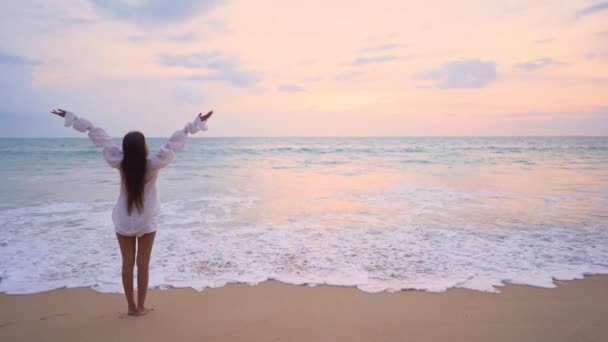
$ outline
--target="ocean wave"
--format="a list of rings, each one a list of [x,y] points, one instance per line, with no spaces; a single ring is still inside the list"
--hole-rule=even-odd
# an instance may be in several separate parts
[[[589,273],[608,273],[607,184],[606,172],[608,138],[390,138],[217,138],[193,139],[158,179],[164,206],[153,256],[150,284],[154,287],[190,287],[200,289],[238,282],[253,284],[272,279],[294,284],[354,286],[368,292],[416,289],[439,292],[454,286],[494,292],[505,282],[551,287],[555,279],[574,279]],[[60,287],[87,286],[103,292],[120,292],[120,257],[111,223],[111,212],[120,184],[117,171],[107,167],[98,150],[86,139],[0,139],[0,213],[0,293],[32,293]],[[166,140],[151,138],[149,143],[156,149]]]
[[[554,281],[580,278],[585,274],[608,273],[608,231],[602,226],[562,226],[528,225],[506,229],[495,227],[468,227],[457,222],[451,226],[388,221],[376,216],[332,213],[313,216],[295,217],[286,222],[267,223],[236,220],[237,211],[246,210],[256,203],[257,199],[234,196],[219,197],[211,196],[189,200],[171,201],[162,206],[164,212],[156,242],[151,269],[150,287],[190,287],[198,290],[233,283],[255,284],[272,279],[292,284],[353,286],[368,292],[409,290],[442,291],[455,287],[494,292],[506,282],[553,288]],[[120,256],[109,219],[112,202],[71,202],[0,211],[0,292],[16,294],[38,292],[64,287],[90,287],[103,292],[120,292]],[[458,202],[475,199],[465,193],[452,195],[447,201]],[[433,201],[446,196],[439,191],[430,190],[425,193]],[[328,227],[326,222],[353,222],[337,227]]]

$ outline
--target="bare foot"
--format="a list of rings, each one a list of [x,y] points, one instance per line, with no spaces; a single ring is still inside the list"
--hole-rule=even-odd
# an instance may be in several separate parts
[[[129,305],[128,307],[128,311],[127,315],[132,316],[136,315],[138,310],[137,311],[137,307],[133,304],[134,305]]]
[[[153,308],[138,308],[135,314],[135,316],[143,316],[154,310]]]

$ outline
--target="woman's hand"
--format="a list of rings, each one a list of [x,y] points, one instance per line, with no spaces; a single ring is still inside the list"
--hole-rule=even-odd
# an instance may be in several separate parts
[[[51,113],[59,116],[63,118],[64,116],[65,118],[66,111],[62,109],[54,109],[56,110],[52,110]]]
[[[207,115],[202,115],[202,113],[199,113],[199,117],[201,121],[205,121],[211,117],[213,113],[213,111],[211,111],[206,114]]]

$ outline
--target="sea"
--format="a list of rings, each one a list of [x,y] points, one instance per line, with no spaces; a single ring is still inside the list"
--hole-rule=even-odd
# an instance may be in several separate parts
[[[163,207],[150,268],[150,286],[156,288],[214,288],[233,283],[257,284],[269,280],[305,286],[329,285],[354,287],[367,292],[414,290],[440,292],[456,287],[497,293],[507,283],[551,288],[560,282],[608,272],[608,137],[297,137],[229,138],[191,138],[172,164],[160,172],[158,186]],[[35,293],[60,288],[89,287],[102,292],[122,292],[120,254],[110,216],[120,189],[119,173],[105,163],[99,150],[86,138],[21,139],[1,138],[0,143],[0,292],[11,294]],[[151,149],[159,148],[166,139],[150,138]]]

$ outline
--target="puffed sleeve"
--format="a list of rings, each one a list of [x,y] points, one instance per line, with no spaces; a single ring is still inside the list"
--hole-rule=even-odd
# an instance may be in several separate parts
[[[194,134],[200,131],[206,131],[207,129],[206,121],[201,121],[198,114],[193,121],[186,124],[184,128],[173,133],[166,143],[155,153],[151,157],[149,166],[153,169],[159,169],[165,167],[175,159],[175,152],[182,150],[185,147],[189,134]]]
[[[112,168],[120,168],[123,157],[123,153],[121,149],[114,144],[110,136],[102,128],[94,126],[90,121],[84,118],[76,116],[73,112],[66,112],[65,117],[65,127],[72,127],[77,131],[84,133],[88,132],[88,136],[95,146],[102,148],[104,158]]]

